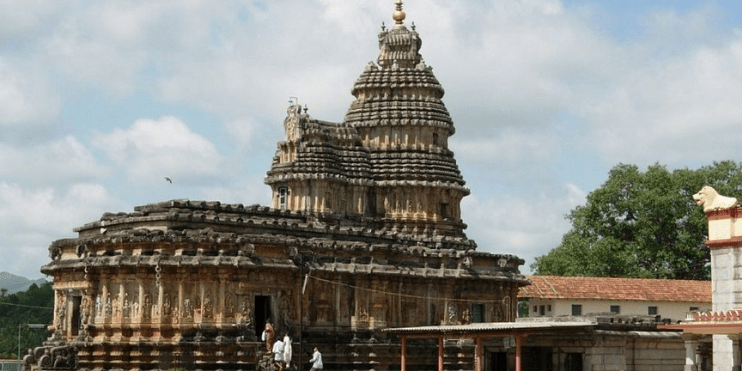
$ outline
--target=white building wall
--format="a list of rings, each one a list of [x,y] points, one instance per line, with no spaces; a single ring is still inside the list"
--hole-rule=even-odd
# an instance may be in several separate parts
[[[568,316],[572,315],[572,304],[582,305],[582,315],[594,313],[609,313],[611,305],[616,305],[620,306],[620,314],[625,315],[640,315],[644,316],[649,315],[648,310],[650,306],[657,306],[657,314],[665,318],[669,318],[675,321],[686,319],[686,313],[693,308],[698,308],[698,310],[711,310],[712,306],[711,303],[693,302],[659,302],[637,301],[618,301],[596,300],[573,300],[557,299],[551,300],[529,299],[529,317],[541,317],[540,310],[541,306],[544,306],[544,316]]]

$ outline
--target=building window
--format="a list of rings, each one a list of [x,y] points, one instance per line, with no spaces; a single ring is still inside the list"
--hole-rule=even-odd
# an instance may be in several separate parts
[[[285,210],[287,208],[288,196],[289,192],[287,187],[281,187],[278,189],[279,205],[279,209]]]
[[[538,313],[538,307],[539,306],[535,305],[533,307],[533,312],[534,314]]]
[[[620,314],[620,306],[618,305],[611,305],[610,307],[610,311],[611,313]]]
[[[583,371],[583,355],[580,353],[566,353],[565,357],[563,370],[568,371]]]
[[[699,307],[691,307],[690,306],[689,311],[698,311],[699,309]]]
[[[484,322],[484,305],[482,304],[473,304],[471,307],[471,323],[479,323]]]
[[[657,315],[658,313],[658,307],[656,306],[649,306],[648,309],[648,315]]]
[[[571,310],[572,316],[581,316],[582,314],[582,305],[577,304],[573,304],[571,307]]]
[[[449,217],[449,205],[446,203],[440,203],[440,214],[441,218],[446,219]]]
[[[548,305],[547,310],[549,312],[553,311],[552,310],[552,306],[550,305]]]
[[[543,305],[542,304],[539,308],[539,315],[544,316],[545,314],[545,306]]]
[[[437,133],[433,133],[432,138],[433,136],[433,145],[439,145],[438,133],[437,135]]]

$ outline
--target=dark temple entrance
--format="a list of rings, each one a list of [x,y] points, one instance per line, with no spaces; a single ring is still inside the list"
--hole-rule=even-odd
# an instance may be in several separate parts
[[[256,336],[260,339],[265,326],[266,321],[269,319],[275,324],[275,319],[271,317],[271,296],[263,296],[255,295],[255,309],[254,313],[255,317],[255,328]]]

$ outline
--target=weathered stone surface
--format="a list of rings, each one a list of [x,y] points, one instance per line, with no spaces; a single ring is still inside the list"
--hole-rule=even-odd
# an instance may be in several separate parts
[[[272,207],[202,201],[174,200],[139,206],[129,213],[105,213],[100,219],[77,228],[78,237],[54,241],[49,248],[50,261],[41,271],[54,277],[55,314],[48,343],[24,364],[27,369],[49,369],[40,356],[51,350],[75,358],[71,368],[105,370],[168,369],[274,369],[259,336],[270,317],[280,338],[285,332],[292,336],[296,363],[305,363],[312,346],[321,348],[326,369],[398,369],[399,343],[376,330],[387,327],[468,323],[475,308],[482,321],[512,321],[516,318],[517,290],[528,282],[518,269],[524,261],[516,256],[476,252],[477,245],[466,237],[458,205],[468,192],[446,140],[454,133],[452,121],[440,99],[444,91],[418,53],[420,38],[399,22],[393,30],[381,32],[379,63],[368,65],[352,90],[356,98],[342,124],[313,119],[297,105],[290,106],[284,124],[287,140],[280,142],[266,181],[274,191]],[[471,369],[473,344],[465,343],[448,347],[446,363],[457,369]],[[425,346],[410,347],[410,364],[430,365]]]

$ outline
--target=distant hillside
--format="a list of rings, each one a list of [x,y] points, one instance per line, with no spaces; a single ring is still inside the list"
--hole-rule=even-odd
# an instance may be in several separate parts
[[[42,278],[35,280],[30,280],[24,277],[15,275],[5,272],[0,272],[0,288],[4,288],[8,289],[7,294],[11,294],[27,290],[34,282],[38,286],[40,286],[48,281],[46,279]]]

